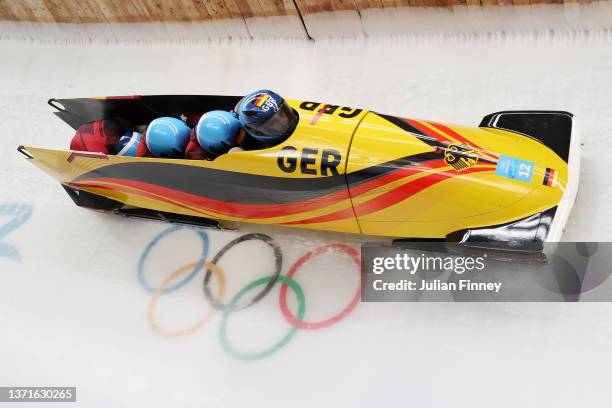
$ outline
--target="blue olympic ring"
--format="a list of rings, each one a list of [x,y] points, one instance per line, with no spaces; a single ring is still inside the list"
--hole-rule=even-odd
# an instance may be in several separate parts
[[[150,285],[146,280],[144,276],[144,267],[145,261],[154,246],[164,237],[176,231],[187,228],[196,232],[202,240],[202,254],[194,268],[189,274],[175,284],[166,288],[161,292],[164,294],[177,290],[192,280],[203,267],[208,254],[209,246],[209,240],[206,232],[196,228],[176,225],[170,227],[159,234],[148,244],[140,258],[138,265],[138,279],[140,283],[148,292],[152,293],[156,292],[156,288]]]
[[[0,240],[4,239],[9,234],[17,229],[26,222],[31,217],[33,209],[32,205],[28,203],[18,202],[9,202],[0,204],[0,215],[8,215],[14,217],[3,225],[0,225]],[[21,256],[18,249],[12,245],[2,242],[0,242],[0,257],[7,257],[17,261],[21,261]]]

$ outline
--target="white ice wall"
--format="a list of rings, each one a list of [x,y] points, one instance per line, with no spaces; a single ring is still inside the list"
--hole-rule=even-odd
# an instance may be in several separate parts
[[[485,114],[501,109],[560,109],[572,111],[581,121],[584,134],[583,166],[579,196],[565,235],[566,240],[610,240],[612,227],[607,151],[611,144],[612,42],[608,35],[574,36],[459,39],[330,40],[313,43],[300,40],[241,41],[191,45],[54,44],[8,40],[0,42],[0,226],[0,338],[0,385],[77,385],[80,407],[131,406],[235,407],[242,406],[372,406],[404,401],[406,405],[532,407],[607,406],[610,399],[609,374],[612,307],[606,304],[360,304],[344,321],[321,331],[299,331],[286,347],[268,358],[252,362],[236,360],[223,351],[219,341],[220,314],[193,335],[169,339],[154,334],[147,325],[147,309],[152,297],[139,283],[136,266],[148,243],[169,225],[108,216],[75,207],[58,185],[14,151],[19,144],[65,148],[72,131],[52,115],[46,103],[48,97],[164,93],[240,94],[259,87],[271,87],[285,96],[359,106],[383,112],[475,125]],[[337,254],[319,257],[295,276],[307,295],[306,320],[321,320],[344,308],[357,287],[357,272],[350,259]],[[290,329],[278,309],[278,286],[260,304],[230,317],[229,337],[242,350],[259,350],[281,339]],[[180,230],[163,239],[147,259],[143,275],[155,286],[174,270],[196,258],[202,247],[194,231]],[[187,286],[160,299],[158,320],[166,328],[181,328],[193,323],[210,310],[202,294],[202,271]],[[268,274],[273,262],[267,247],[252,242],[236,249],[220,262],[227,275],[227,300],[252,279]],[[359,240],[337,235],[265,228],[249,228],[272,235],[285,254],[283,272],[306,251],[325,243],[343,241],[358,249]],[[207,230],[212,255],[239,233]],[[10,233],[3,223],[19,216],[21,221]]]

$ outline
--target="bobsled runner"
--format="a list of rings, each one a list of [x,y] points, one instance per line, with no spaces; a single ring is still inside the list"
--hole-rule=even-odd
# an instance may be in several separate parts
[[[300,117],[291,137],[276,146],[224,154],[212,160],[192,160],[117,156],[98,153],[20,146],[19,150],[34,164],[58,180],[77,205],[124,214],[206,225],[238,221],[420,240],[441,240],[506,249],[536,248],[545,242],[559,240],[577,193],[580,160],[578,135],[573,114],[560,111],[502,111],[485,116],[479,126],[469,127],[387,115],[356,108],[306,101],[288,100],[289,105]],[[240,96],[174,96],[164,95],[66,99],[50,100],[56,115],[73,128],[95,120],[120,116],[134,123],[147,123],[157,117],[182,112],[205,112],[215,109],[232,110]]]

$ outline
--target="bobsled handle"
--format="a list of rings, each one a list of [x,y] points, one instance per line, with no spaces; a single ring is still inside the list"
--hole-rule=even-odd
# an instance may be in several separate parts
[[[50,106],[61,112],[65,112],[66,110],[66,108],[59,102],[54,98],[50,98],[47,102]]]
[[[26,149],[23,145],[20,145],[17,149],[17,151],[24,155],[27,159],[33,159],[33,157]]]

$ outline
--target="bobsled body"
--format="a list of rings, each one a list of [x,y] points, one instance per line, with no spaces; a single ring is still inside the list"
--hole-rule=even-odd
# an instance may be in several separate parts
[[[128,209],[179,215],[195,219],[260,223],[306,228],[407,238],[445,239],[468,242],[496,242],[518,247],[525,243],[558,240],[574,200],[578,181],[578,144],[573,116],[565,112],[501,112],[487,116],[478,127],[466,127],[385,115],[354,108],[311,102],[290,100],[290,104],[300,116],[299,125],[287,140],[271,148],[228,153],[211,161],[124,157],[94,153],[26,147],[22,149],[32,162],[53,176],[63,185],[78,204],[117,211]],[[185,111],[202,113],[212,109],[231,109],[240,97],[200,96],[139,96],[131,97],[55,100],[58,116],[75,128],[88,121],[122,115],[134,123],[146,123],[156,117]]]

